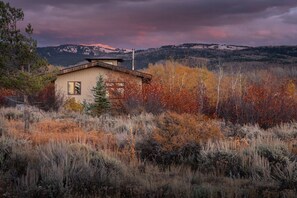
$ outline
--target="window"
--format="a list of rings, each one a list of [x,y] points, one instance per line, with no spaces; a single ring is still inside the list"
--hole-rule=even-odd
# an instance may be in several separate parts
[[[81,93],[81,82],[75,81],[69,81],[68,84],[68,95],[80,95]]]
[[[125,84],[126,83],[120,82],[106,82],[105,85],[106,85],[107,95],[110,99],[122,99],[124,98]]]

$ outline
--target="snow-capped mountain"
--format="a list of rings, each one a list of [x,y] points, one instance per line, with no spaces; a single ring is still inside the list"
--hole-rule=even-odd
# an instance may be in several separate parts
[[[278,64],[282,65],[287,64],[297,64],[297,46],[272,46],[254,47],[235,45],[219,44],[184,43],[186,44],[174,45],[169,45],[153,48],[144,49],[135,51],[135,59],[137,68],[139,69],[147,67],[149,63],[155,63],[167,60],[173,60],[183,62],[190,66],[204,65],[210,68],[215,68],[219,59],[226,65],[232,65],[237,66],[244,63],[252,67],[255,65],[262,65],[262,66],[274,64]],[[74,65],[81,62],[90,57],[115,57],[124,59],[122,66],[130,68],[132,56],[131,50],[115,48],[104,44],[83,44],[79,45],[69,44],[52,47],[43,47],[37,49],[39,54],[43,57],[47,59],[50,64],[64,66]]]
[[[50,64],[57,65],[67,66],[76,64],[83,61],[85,58],[90,57],[96,57],[103,56],[107,57],[111,56],[112,57],[120,55],[124,55],[132,51],[127,49],[114,48],[110,46],[102,44],[89,44],[91,45],[83,44],[78,45],[76,44],[65,44],[59,46],[41,47],[37,49],[38,53],[43,57],[47,59]]]
[[[225,50],[232,50],[230,51],[238,50],[242,50],[250,48],[251,47],[245,46],[232,45],[224,44],[198,44],[195,43],[191,44],[185,44],[179,45],[176,47],[183,48],[200,49],[208,49]]]
[[[100,55],[103,53],[127,53],[131,51],[131,50],[115,48],[111,47],[107,45],[99,44],[94,44],[88,45],[84,44],[80,45],[68,44],[64,44],[66,45],[62,45],[53,47],[46,47],[49,52],[46,54],[49,56],[51,56],[51,52],[49,51],[53,51],[55,53],[62,53],[64,52],[76,54],[89,55],[95,56]],[[45,48],[41,48],[39,49],[43,49]]]

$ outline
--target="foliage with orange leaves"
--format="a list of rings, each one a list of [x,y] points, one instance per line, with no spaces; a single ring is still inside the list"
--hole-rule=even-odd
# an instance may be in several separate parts
[[[295,84],[290,80],[283,80],[277,83],[268,83],[261,79],[265,82],[259,83],[250,83],[244,91],[242,96],[236,95],[231,96],[226,100],[222,102],[219,114],[219,116],[224,118],[235,123],[246,124],[246,123],[259,124],[260,127],[264,128],[268,128],[285,122],[289,122],[297,119],[297,106],[296,91]]]
[[[215,73],[202,68],[190,68],[175,62],[168,61],[163,64],[152,65],[145,71],[153,75],[153,79],[152,83],[144,88],[145,101],[145,109],[155,113],[167,111],[173,111],[179,113],[188,113],[195,114],[202,113],[208,116],[223,118],[234,123],[244,124],[249,123],[253,124],[258,123],[261,127],[266,128],[274,126],[283,122],[288,122],[293,120],[297,120],[297,111],[296,82],[289,78],[283,77],[280,79],[271,73],[259,71],[255,75],[230,74],[226,74],[218,85],[218,77]],[[220,89],[220,95],[218,95],[218,89]],[[218,109],[216,109],[216,103],[218,103]]]
[[[222,133],[219,125],[217,121],[209,119],[204,116],[200,115],[182,114],[172,113],[174,112],[168,112],[158,117],[156,121],[156,129],[152,135],[153,140],[160,144],[163,150],[170,151],[179,149],[186,145],[186,144],[191,143],[200,144],[201,142],[205,142],[211,139],[213,140],[223,138],[223,134]]]
[[[152,74],[153,78],[152,82],[144,88],[144,94],[146,110],[150,112],[157,112],[169,110],[179,113],[188,113],[195,114],[210,110],[210,105],[214,105],[216,100],[216,93],[215,88],[217,81],[214,74],[206,69],[202,68],[191,68],[175,62],[168,61],[163,64],[150,65],[148,69],[145,70],[145,72]]]
[[[4,105],[5,103],[5,97],[10,96],[12,96],[16,93],[12,90],[8,89],[0,88],[0,106]]]
[[[174,89],[170,90],[165,87],[164,85],[160,84],[157,82],[152,82],[151,84],[144,87],[144,104],[145,108],[148,112],[159,113],[165,111],[173,111],[179,113],[190,113],[194,114],[198,112],[199,108],[199,102],[197,96],[197,92],[192,92],[188,90],[184,89],[178,90]]]
[[[183,88],[182,84],[171,85],[173,86],[167,86],[167,82],[161,83],[162,79],[157,79],[157,78],[150,83],[145,85],[144,83],[142,87],[136,82],[130,81],[124,78],[117,79],[118,82],[125,82],[125,86],[124,97],[121,101],[120,107],[124,110],[124,112],[132,113],[136,111],[140,111],[144,109],[148,112],[159,113],[165,110],[169,110],[174,111],[180,113],[196,113],[198,109],[198,105],[197,92],[191,84],[191,89]],[[116,104],[117,101],[113,100],[113,104]]]

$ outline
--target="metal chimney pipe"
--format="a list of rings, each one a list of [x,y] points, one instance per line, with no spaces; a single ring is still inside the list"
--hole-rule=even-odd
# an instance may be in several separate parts
[[[132,70],[136,69],[135,68],[135,49],[132,49]]]

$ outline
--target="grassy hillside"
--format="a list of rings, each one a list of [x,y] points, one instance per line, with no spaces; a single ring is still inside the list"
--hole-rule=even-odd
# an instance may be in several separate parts
[[[297,161],[296,123],[286,124],[266,130],[251,125],[243,126],[232,125],[219,120],[210,120],[203,117],[185,114],[181,115],[170,113],[154,116],[150,114],[143,114],[134,117],[120,116],[103,116],[95,118],[80,114],[48,113],[32,110],[32,125],[30,133],[24,133],[22,129],[22,112],[9,108],[1,109],[0,120],[0,169],[1,175],[0,192],[2,197],[295,197],[297,192]]]
[[[177,62],[167,61],[163,64],[152,65],[145,71],[153,75],[152,82],[144,87],[142,94],[135,93],[135,85],[125,82],[125,95],[119,109],[111,109],[109,113],[96,117],[90,116],[91,110],[86,103],[82,104],[73,98],[65,101],[60,94],[55,95],[55,85],[50,85],[35,96],[30,96],[30,104],[38,106],[30,109],[30,133],[24,133],[23,110],[14,108],[5,108],[5,96],[13,94],[12,90],[0,89],[2,100],[0,114],[0,196],[5,197],[209,197],[213,198],[246,197],[296,197],[297,175],[297,82],[292,70],[278,68],[251,72],[228,72],[224,69],[217,72],[202,68],[188,67]]]

